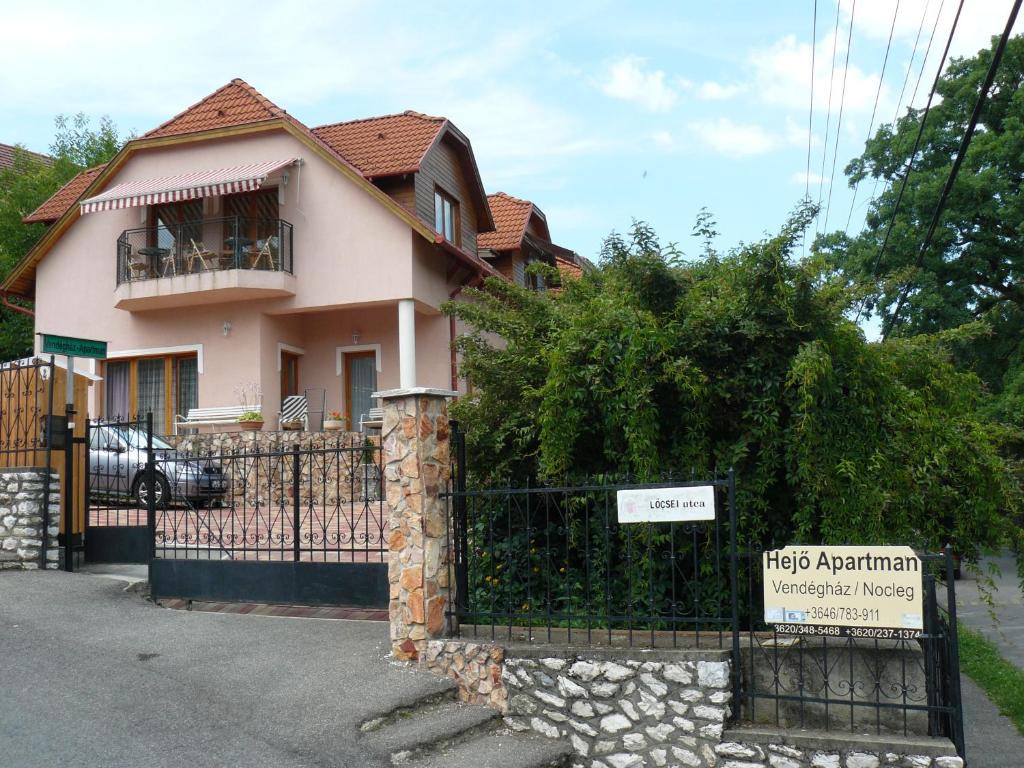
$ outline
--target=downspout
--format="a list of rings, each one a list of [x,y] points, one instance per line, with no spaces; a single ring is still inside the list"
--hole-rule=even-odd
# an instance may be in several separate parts
[[[14,304],[9,301],[9,293],[4,290],[0,290],[0,301],[2,301],[3,306],[14,311],[29,317],[35,318],[34,311],[18,305]]]

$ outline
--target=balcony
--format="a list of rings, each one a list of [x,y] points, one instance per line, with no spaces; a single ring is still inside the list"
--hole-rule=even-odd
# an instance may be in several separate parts
[[[278,219],[252,219],[241,217],[221,217],[124,231],[117,241],[116,307],[132,311],[187,306],[215,301],[291,296],[295,294],[293,271],[293,229],[291,223]]]

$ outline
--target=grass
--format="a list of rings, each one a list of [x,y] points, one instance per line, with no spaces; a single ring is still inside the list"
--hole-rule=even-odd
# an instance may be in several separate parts
[[[1024,671],[1002,657],[995,646],[981,635],[967,628],[960,622],[958,629],[960,645],[961,670],[970,677],[982,688],[1003,714],[1010,718],[1019,732],[1024,736]]]

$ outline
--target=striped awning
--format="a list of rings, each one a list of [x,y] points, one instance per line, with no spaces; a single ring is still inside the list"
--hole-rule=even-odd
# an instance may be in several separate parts
[[[258,190],[272,172],[297,162],[293,158],[227,168],[202,170],[180,175],[140,180],[117,185],[94,197],[81,201],[80,206],[81,214],[186,200]]]

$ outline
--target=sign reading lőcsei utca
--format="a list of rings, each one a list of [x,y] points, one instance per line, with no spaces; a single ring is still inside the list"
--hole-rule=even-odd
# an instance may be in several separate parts
[[[699,521],[715,519],[715,487],[710,485],[663,488],[621,490],[617,492],[618,523]]]
[[[764,594],[764,619],[782,633],[876,638],[915,639],[923,629],[922,562],[909,546],[862,547],[858,546],[790,546],[783,549],[763,552]]]

